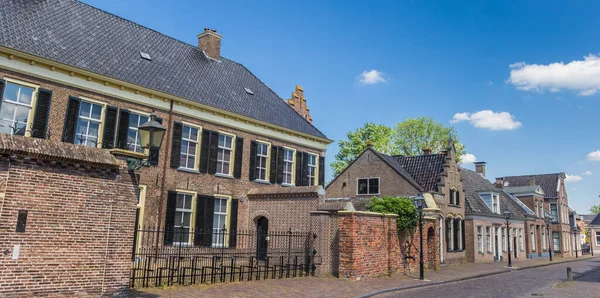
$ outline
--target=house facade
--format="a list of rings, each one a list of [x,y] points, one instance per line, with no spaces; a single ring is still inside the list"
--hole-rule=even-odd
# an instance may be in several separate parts
[[[252,208],[251,189],[270,188],[281,190],[287,198],[295,197],[290,188],[323,186],[325,171],[324,151],[331,141],[313,125],[302,88],[297,85],[292,95],[297,101],[282,99],[242,65],[220,55],[222,35],[208,28],[198,34],[198,45],[190,45],[77,1],[7,1],[0,11],[0,19],[5,20],[0,36],[0,92],[2,99],[0,110],[0,133],[17,135],[121,152],[135,158],[145,158],[149,164],[136,171],[139,193],[136,219],[137,226],[174,231],[184,234],[195,231],[250,230],[255,228],[258,220],[275,220],[268,211]],[[140,146],[138,126],[148,121],[151,114],[167,129],[161,147],[145,149]],[[281,230],[305,228],[299,225],[283,225],[269,228]],[[192,236],[181,241],[186,245],[197,245]],[[172,245],[174,240],[165,238],[158,245]],[[311,188],[310,192],[318,196],[319,191]],[[24,31],[36,34],[24,35]]]
[[[600,254],[600,213],[599,213],[591,220],[587,227],[590,243],[590,248],[593,252],[595,254]]]
[[[481,263],[497,261],[506,261],[510,252],[513,259],[523,259],[527,257],[525,246],[527,239],[525,238],[526,232],[525,226],[526,218],[510,198],[502,190],[495,188],[493,184],[484,177],[485,168],[481,168],[486,163],[477,163],[477,172],[465,168],[461,169],[461,174],[465,196],[465,203],[466,207],[465,214],[467,243],[466,248],[467,260],[470,262]],[[507,226],[507,212],[510,213]]]
[[[553,253],[558,255],[567,256],[574,256],[572,248],[573,244],[571,226],[569,222],[569,216],[568,197],[565,185],[566,174],[560,173],[514,176],[509,176],[496,178],[496,185],[500,187],[520,187],[534,185],[540,185],[544,193],[544,209],[548,210],[552,216],[551,233],[551,242]]]
[[[460,169],[456,160],[454,145],[450,139],[447,150],[433,155],[430,150],[424,150],[424,155],[414,156],[390,156],[379,153],[368,145],[366,150],[360,155],[330,183],[326,186],[326,199],[350,198],[356,210],[364,210],[373,197],[389,196],[404,197],[412,197],[422,194],[427,204],[425,211],[429,220],[435,221],[435,234],[439,235],[438,248],[440,263],[459,263],[465,261],[464,204],[464,198],[460,174]]]

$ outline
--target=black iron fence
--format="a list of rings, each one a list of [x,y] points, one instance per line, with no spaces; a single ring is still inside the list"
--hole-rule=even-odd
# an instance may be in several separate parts
[[[315,271],[313,242],[317,235],[309,232],[287,231],[272,231],[264,232],[260,230],[238,231],[228,231],[224,229],[215,229],[211,231],[197,231],[181,229],[162,230],[151,228],[141,228],[135,231],[135,243],[132,255],[130,286],[134,288],[167,285],[185,285],[203,283],[210,283],[283,278],[307,276]]]

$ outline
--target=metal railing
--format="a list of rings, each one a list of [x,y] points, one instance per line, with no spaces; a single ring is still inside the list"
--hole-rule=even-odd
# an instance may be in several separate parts
[[[260,230],[236,231],[228,231],[224,229],[215,229],[211,231],[189,231],[169,229],[140,228],[135,231],[136,244],[133,250],[129,285],[133,288],[158,286],[185,285],[204,283],[231,282],[235,281],[285,278],[307,276],[315,271],[313,243],[316,234],[289,230],[264,232]]]

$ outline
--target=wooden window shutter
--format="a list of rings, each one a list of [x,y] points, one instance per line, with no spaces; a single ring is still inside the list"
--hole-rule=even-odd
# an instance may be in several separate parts
[[[209,152],[211,140],[212,131],[204,129],[202,132],[202,136],[201,141],[199,170],[202,172],[208,172],[209,164]]]
[[[127,137],[129,128],[129,120],[130,112],[127,110],[121,109],[120,111],[118,123],[118,131],[116,147],[118,148],[127,150],[129,145],[127,141]]]
[[[451,251],[450,248],[451,239],[451,235],[452,231],[450,230],[449,232],[449,227],[450,229],[452,219],[450,218],[446,218],[445,222],[446,226],[445,225],[446,241],[446,247],[447,251]]]
[[[277,176],[276,183],[278,184],[282,184],[283,182],[283,178],[284,158],[284,148],[282,147],[278,147],[278,151],[277,170]]]
[[[303,156],[302,171],[302,186],[309,186],[309,179],[308,174],[309,170],[308,163],[308,157],[309,153],[305,152],[303,152]]]
[[[71,96],[70,95],[67,107],[63,131],[62,141],[64,142],[73,144],[75,141],[77,124],[78,120],[80,104],[81,100],[78,98]]]
[[[279,160],[278,153],[278,146],[275,146],[271,145],[270,162],[270,167],[269,182],[273,184],[277,183],[277,179],[278,161]]]
[[[210,136],[209,153],[208,171],[211,175],[216,173],[217,165],[217,155],[218,147],[219,133],[217,132],[212,132]]]
[[[182,138],[182,134],[183,124],[179,122],[174,122],[173,127],[172,147],[171,149],[170,166],[173,168],[178,168],[180,165],[181,142]]]
[[[458,229],[459,231],[460,220],[458,219],[454,219],[453,229],[454,237],[453,246],[455,251],[458,250],[459,245],[459,236]]]
[[[243,151],[244,139],[240,137],[236,137],[235,153],[234,158],[234,167],[233,176],[236,178],[241,178],[242,167],[243,159]]]
[[[250,152],[249,169],[249,179],[250,181],[254,181],[256,176],[256,164],[257,146],[257,142],[253,140],[251,140]]]
[[[230,218],[229,231],[229,247],[231,248],[235,248],[237,243],[237,232],[238,210],[238,200],[236,199],[232,199],[231,202]]]
[[[303,158],[304,156],[303,152],[297,151],[296,154],[296,161],[295,159],[296,167],[296,180],[295,185],[298,186],[303,186],[303,177],[304,173],[303,168],[304,162]]]
[[[319,158],[318,179],[318,185],[324,186],[325,180],[325,158],[324,156],[320,156]]]
[[[214,209],[214,197],[210,196],[202,195],[198,195],[196,207],[196,230],[194,240],[194,244],[209,247],[212,245],[212,240]]]
[[[168,194],[166,210],[165,218],[164,241],[164,245],[172,245],[174,237],[174,225],[176,208],[177,192],[173,191],[169,191]]]
[[[153,165],[158,165],[160,153],[160,147],[159,147],[154,146],[149,149],[149,155],[148,162]],[[156,121],[161,124],[163,123],[163,119],[161,118],[155,118]]]
[[[117,107],[108,106],[105,111],[104,128],[102,142],[102,148],[109,149],[114,148],[114,142],[116,130],[117,118]]]
[[[461,220],[461,231],[462,237],[461,235],[462,245],[461,247],[464,251],[465,249],[465,224],[464,220]]]
[[[40,138],[44,139],[47,138],[48,120],[49,120],[52,91],[43,89],[38,89],[38,96],[36,102],[36,106],[33,121],[31,136],[35,138]],[[0,92],[2,92],[2,87],[0,87]]]

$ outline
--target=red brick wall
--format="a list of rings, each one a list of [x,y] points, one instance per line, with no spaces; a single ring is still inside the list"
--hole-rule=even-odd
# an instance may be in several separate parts
[[[252,197],[249,206],[249,225],[252,230],[256,225],[255,221],[261,217],[266,217],[269,222],[269,230],[278,231],[286,231],[291,228],[294,231],[300,231],[305,232],[310,230],[311,224],[311,217],[310,212],[317,210],[319,203],[319,197],[316,195],[312,197],[289,197],[283,198],[261,197]]]
[[[136,189],[126,169],[114,170],[100,170],[83,166],[65,165],[56,163],[0,157],[0,178],[5,184],[5,197],[0,202],[0,248],[10,250],[8,255],[0,254],[0,296],[43,296],[48,295],[71,296],[98,296],[127,290],[133,238],[133,229],[137,198]],[[28,210],[26,232],[15,233],[18,210]],[[14,245],[20,245],[20,256],[15,260],[11,258]]]

